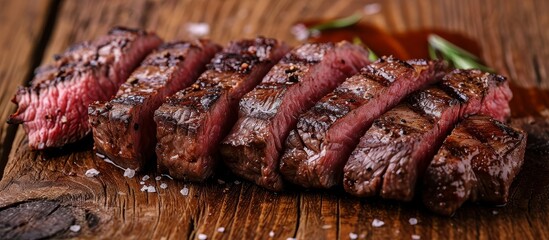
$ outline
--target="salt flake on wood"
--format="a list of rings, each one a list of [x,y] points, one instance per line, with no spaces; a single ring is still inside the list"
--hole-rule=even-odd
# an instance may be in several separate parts
[[[413,238],[411,239],[418,240],[422,238],[418,235],[414,234],[411,236]]]
[[[187,23],[186,25],[186,29],[189,34],[194,36],[197,37],[201,37],[209,34],[210,30],[210,28],[209,24],[205,23]]]
[[[353,240],[358,238],[358,234],[352,232],[350,233],[349,234],[349,238]]]
[[[218,232],[223,233],[225,230],[225,228],[223,227],[219,227],[217,230]]]
[[[206,240],[208,238],[206,234],[201,234],[203,233],[199,234],[198,235],[198,239],[201,240]]]
[[[410,225],[416,225],[418,222],[419,221],[415,218],[410,218],[409,221]]]
[[[99,175],[100,172],[97,170],[93,168],[91,169],[90,169],[85,172],[85,176],[88,177],[97,177],[95,176]]]
[[[126,168],[124,172],[124,175],[123,176],[131,179],[132,178],[135,176],[135,170],[134,170],[130,168]]]
[[[374,219],[372,223],[372,226],[375,227],[380,227],[384,225],[385,223],[382,221],[378,219]]]
[[[81,230],[81,226],[79,225],[73,225],[69,227],[70,231],[75,232],[79,232]]]
[[[183,196],[187,196],[189,193],[189,189],[185,186],[184,185],[183,190],[182,188],[180,192]]]

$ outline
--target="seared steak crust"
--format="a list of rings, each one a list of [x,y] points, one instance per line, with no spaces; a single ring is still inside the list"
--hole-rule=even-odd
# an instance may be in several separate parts
[[[153,119],[154,111],[161,105],[165,98],[193,83],[220,47],[207,40],[202,40],[191,42],[174,42],[161,45],[156,51],[148,56],[120,88],[115,98],[108,102],[96,102],[90,105],[89,110],[90,123],[93,129],[94,140],[97,151],[103,153],[116,163],[126,168],[141,169],[148,160],[152,160],[156,143],[156,127]]]
[[[9,123],[22,123],[24,128],[28,135],[30,149],[43,149],[51,147],[60,147],[68,143],[74,142],[82,138],[90,132],[88,121],[87,108],[90,103],[97,100],[107,100],[111,98],[133,70],[147,54],[159,45],[162,41],[155,34],[142,31],[117,27],[112,29],[109,33],[93,42],[84,42],[71,46],[66,52],[55,56],[55,62],[38,68],[35,72],[35,76],[29,87],[21,87],[12,101],[18,105],[18,110],[10,116]]]
[[[424,178],[423,201],[428,208],[435,212],[445,215],[451,215],[467,200],[485,202],[498,205],[504,204],[508,201],[510,186],[522,166],[526,144],[526,132],[506,125],[501,122],[486,116],[471,116],[460,123],[445,140],[438,152],[427,168]]]
[[[359,139],[370,126],[373,120],[399,102],[410,93],[438,80],[444,75],[445,66],[444,62],[431,62],[420,60],[413,60],[406,62],[389,57],[383,58],[364,68],[357,74],[349,78],[335,90],[322,98],[313,108],[300,116],[296,127],[290,133],[286,143],[286,149],[280,163],[280,170],[286,180],[304,187],[328,188],[340,183],[342,178],[343,167]]]
[[[475,70],[455,70],[445,76],[439,85],[413,94],[405,103],[401,104],[374,121],[372,126],[361,139],[358,146],[352,153],[344,169],[344,187],[349,193],[359,196],[372,196],[380,193],[381,197],[402,200],[411,200],[414,194],[417,178],[425,169],[445,137],[458,120],[472,114],[488,114],[501,119],[507,117],[509,112],[508,102],[512,96],[504,77]]]
[[[297,117],[311,107],[323,96],[331,91],[347,77],[353,75],[362,67],[368,63],[366,51],[359,47],[346,42],[334,44],[305,44],[295,49],[288,54],[274,67],[254,90],[244,96],[240,103],[239,119],[221,146],[221,152],[226,163],[233,172],[266,188],[280,191],[283,187],[282,179],[278,171],[280,152],[290,129],[294,127],[297,121]]]
[[[238,109],[238,102],[243,95],[253,89],[261,80],[273,65],[280,60],[289,49],[286,45],[275,40],[261,37],[251,40],[243,40],[230,43],[226,49],[215,56],[209,65],[207,71],[203,73],[195,84],[179,92],[172,97],[156,111],[155,120],[158,126],[157,131],[159,141],[156,149],[160,171],[167,172],[175,178],[198,181],[203,180],[212,174],[217,163],[219,155],[217,151],[219,143],[226,135],[236,120]]]

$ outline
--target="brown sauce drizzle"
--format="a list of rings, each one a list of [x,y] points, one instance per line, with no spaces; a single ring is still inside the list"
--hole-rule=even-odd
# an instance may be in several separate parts
[[[477,41],[463,34],[439,29],[424,29],[393,33],[390,33],[376,26],[369,24],[359,23],[348,27],[336,29],[324,30],[319,35],[310,37],[307,41],[314,42],[338,42],[343,40],[352,41],[358,37],[362,43],[372,50],[377,56],[392,55],[401,59],[411,59],[418,58],[429,59],[427,38],[431,34],[435,34],[472,53],[477,56],[482,56],[482,50]],[[510,86],[514,96],[510,104],[512,112],[512,117],[537,116],[549,114],[549,90],[542,90],[538,88],[525,88],[517,86],[510,78]],[[313,26],[326,21],[320,20],[306,20],[308,21],[299,22],[307,27]]]

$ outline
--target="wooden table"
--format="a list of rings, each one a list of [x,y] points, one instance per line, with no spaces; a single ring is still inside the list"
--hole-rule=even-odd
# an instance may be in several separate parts
[[[185,23],[204,22],[210,24],[210,38],[223,44],[233,39],[262,35],[276,37],[295,45],[299,43],[290,32],[290,28],[296,21],[314,18],[331,18],[345,16],[364,9],[375,10],[370,1],[239,0],[217,1],[96,1],[3,0],[0,10],[0,46],[2,50],[0,57],[0,172],[4,172],[0,184],[0,238],[39,238],[48,237],[173,239],[196,238],[203,233],[210,239],[268,239],[271,233],[278,239],[293,237],[300,239],[349,239],[354,233],[360,238],[397,238],[410,239],[414,233],[422,238],[549,239],[549,155],[547,119],[549,115],[549,30],[549,2],[541,0],[491,1],[466,0],[460,1],[419,0],[401,1],[379,1],[380,11],[362,19],[391,32],[428,28],[437,28],[460,32],[478,41],[483,49],[482,58],[500,73],[509,77],[514,85],[515,97],[512,104],[514,117],[537,116],[536,122],[527,126],[531,134],[525,165],[514,186],[511,202],[504,209],[467,203],[453,218],[442,217],[429,213],[419,202],[401,203],[372,198],[358,199],[339,190],[321,191],[292,190],[282,193],[269,192],[247,182],[239,182],[229,175],[221,177],[225,183],[215,180],[201,184],[178,182],[166,178],[156,181],[152,172],[146,185],[156,185],[157,193],[140,192],[142,174],[131,179],[123,177],[123,172],[95,157],[90,139],[72,146],[70,151],[34,152],[28,150],[26,137],[22,128],[3,123],[16,107],[10,101],[18,86],[30,81],[35,67],[50,60],[53,54],[63,51],[69,44],[105,34],[114,24],[154,30],[165,39],[184,39],[190,37]],[[83,173],[90,168],[97,168],[101,175],[88,179]],[[371,226],[375,218],[386,224],[377,228]],[[69,231],[71,225],[82,226],[79,232]],[[184,197],[179,191],[186,186],[190,194]],[[409,218],[419,219],[418,225],[410,225]],[[162,183],[169,185],[165,190],[158,187]]]

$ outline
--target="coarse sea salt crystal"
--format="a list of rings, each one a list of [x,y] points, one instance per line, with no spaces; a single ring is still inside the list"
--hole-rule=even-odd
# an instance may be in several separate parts
[[[79,232],[81,230],[81,226],[79,225],[73,225],[69,227],[70,231],[75,232]]]
[[[324,225],[323,224],[322,229],[329,229],[333,226],[329,225]]]
[[[353,240],[358,238],[358,235],[355,233],[351,232],[350,234],[349,232],[349,238]]]
[[[381,6],[379,3],[371,3],[364,6],[363,11],[365,15],[372,15],[380,12],[382,7]]]
[[[225,228],[223,227],[219,227],[217,230],[218,232],[223,233],[225,230]]]
[[[143,192],[147,190],[148,190],[148,188],[145,184],[144,187],[143,185],[141,189],[139,190]]]
[[[140,181],[140,185],[144,185],[146,183],[144,181]]]
[[[155,179],[157,181],[161,180],[161,176],[156,176]]]
[[[91,169],[90,169],[85,172],[85,176],[88,177],[97,177],[95,176],[99,175],[100,172],[97,170],[93,168]]]
[[[236,185],[238,185],[242,183],[238,180],[235,180],[234,183]]]
[[[131,179],[132,178],[135,176],[135,170],[134,170],[130,168],[126,168],[124,171],[124,175],[123,176]]]
[[[161,183],[160,188],[165,189],[169,186],[165,183]]]
[[[306,40],[309,36],[310,32],[304,24],[299,24],[292,26],[290,30],[291,32],[297,40],[301,41]]]
[[[203,36],[208,35],[210,31],[210,27],[209,24],[205,23],[187,23],[186,25],[186,29],[188,33],[194,36],[199,37]]]
[[[410,218],[409,220],[409,224],[412,225],[416,225],[418,222],[419,221],[415,218]]]
[[[271,238],[275,236],[275,235],[274,231],[270,231],[269,233],[269,237],[271,237]]]
[[[145,181],[149,179],[150,178],[149,175],[146,175],[142,177],[142,180]]]
[[[189,194],[189,190],[185,185],[181,190],[180,192],[183,196],[187,196]]]
[[[375,227],[380,227],[384,225],[385,223],[382,221],[378,219],[374,219],[372,222],[372,226]]]
[[[411,239],[418,240],[422,238],[418,235],[414,234],[410,237],[413,238]]]
[[[97,154],[95,155],[102,159],[106,158],[105,157],[105,155],[101,154],[96,152],[95,154]]]
[[[148,186],[147,191],[147,192],[152,193],[156,192],[156,188],[155,187],[151,185],[152,186]]]
[[[198,239],[201,240],[205,240],[209,237],[205,234],[201,234],[203,233],[199,234],[198,235]]]
[[[286,239],[288,240],[296,240],[296,238],[290,237],[288,238]]]

